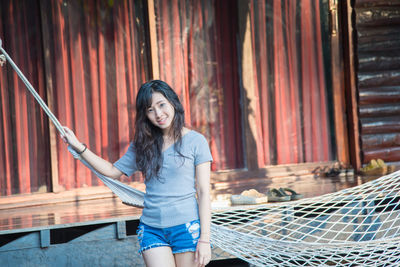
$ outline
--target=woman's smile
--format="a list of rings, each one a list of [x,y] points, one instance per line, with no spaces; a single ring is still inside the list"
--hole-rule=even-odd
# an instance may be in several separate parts
[[[164,125],[166,122],[166,118],[162,118],[162,119],[157,120],[157,123],[161,125]]]
[[[151,123],[156,126],[162,129],[164,133],[168,132],[172,125],[174,116],[175,116],[175,112],[174,108],[168,100],[161,93],[155,92],[152,95],[152,102],[151,106],[147,109],[147,116]]]

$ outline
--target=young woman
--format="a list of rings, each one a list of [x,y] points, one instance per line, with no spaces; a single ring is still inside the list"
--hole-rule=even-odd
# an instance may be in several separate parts
[[[129,176],[137,171],[141,171],[145,177],[146,191],[144,202],[144,207],[137,233],[140,244],[140,250],[147,267],[170,266],[205,266],[211,259],[210,238],[210,222],[211,218],[210,197],[210,164],[212,159],[208,144],[204,136],[195,131],[184,127],[184,110],[176,94],[165,82],[158,80],[153,80],[142,85],[136,99],[136,111],[135,134],[134,139],[125,155],[113,164],[97,156],[78,140],[72,131],[65,126],[66,135],[62,139],[74,148],[89,163],[99,172],[108,177],[117,178],[124,174]]]

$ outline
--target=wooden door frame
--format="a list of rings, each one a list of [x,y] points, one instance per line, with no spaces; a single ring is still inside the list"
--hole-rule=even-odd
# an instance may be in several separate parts
[[[352,19],[354,15],[354,11],[350,0],[340,1],[340,5],[339,8],[341,15],[339,16],[341,25],[340,25],[342,44],[342,56],[337,58],[341,58],[341,83],[344,83],[342,91],[344,93],[345,101],[343,108],[343,115],[347,117],[347,125],[348,129],[342,133],[348,135],[348,152],[349,156],[348,163],[357,171],[362,167],[360,141],[360,128],[359,123],[358,108],[356,68],[355,62],[356,58],[356,53],[354,45],[354,32]],[[330,0],[334,2],[339,0]]]
[[[349,151],[348,128],[347,129],[346,104],[345,89],[343,66],[343,54],[341,51],[342,46],[341,43],[341,35],[343,34],[339,25],[339,9],[337,0],[330,0],[329,3],[330,28],[331,44],[331,59],[332,81],[333,97],[334,105],[333,105],[335,133],[337,160],[346,166],[350,165]]]

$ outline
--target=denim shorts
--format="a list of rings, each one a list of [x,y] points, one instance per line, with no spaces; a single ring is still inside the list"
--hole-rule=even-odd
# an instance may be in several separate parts
[[[155,228],[147,225],[140,222],[137,231],[138,239],[140,246],[139,252],[140,254],[144,251],[149,249],[158,247],[165,246],[171,247],[173,254],[177,253],[190,252],[195,252],[198,240],[200,236],[200,220],[195,220],[188,223],[170,227],[164,228]]]

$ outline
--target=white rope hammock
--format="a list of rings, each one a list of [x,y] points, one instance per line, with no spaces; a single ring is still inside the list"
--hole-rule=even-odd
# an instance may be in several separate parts
[[[356,187],[317,197],[290,202],[239,207],[222,210],[213,210],[211,238],[212,243],[229,253],[258,266],[329,266],[333,265],[348,266],[400,266],[400,193],[400,171],[399,171]],[[143,206],[144,193],[118,181],[104,176],[98,173],[69,146],[70,151],[74,157],[80,160],[94,172],[124,203],[139,207]],[[24,82],[61,134],[65,133],[59,122],[1,46],[0,39],[0,50]]]
[[[229,252],[258,266],[316,266],[331,265],[354,266],[400,266],[400,197],[399,192],[400,186],[399,171],[356,187],[317,197],[290,202],[243,207],[230,210],[213,213],[212,221],[213,225],[212,240],[215,245]]]

